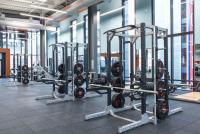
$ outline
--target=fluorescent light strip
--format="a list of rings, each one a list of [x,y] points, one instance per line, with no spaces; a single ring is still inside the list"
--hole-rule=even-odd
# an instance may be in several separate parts
[[[122,7],[109,11],[101,14],[100,16],[103,17],[101,16],[106,16],[119,11],[125,8],[125,6],[122,6]]]
[[[46,20],[52,20],[54,19],[46,17],[33,15],[30,14],[20,13],[20,15],[25,16],[36,18],[38,18]]]
[[[51,32],[51,35],[61,32],[59,31],[54,31],[56,32]]]
[[[49,11],[52,11],[65,14],[68,12],[60,10],[59,10],[45,7],[33,5],[31,5],[31,7],[37,9],[41,9]]]
[[[10,32],[0,31],[0,33],[7,34],[14,34],[21,35],[25,35],[25,33],[12,32]]]
[[[84,23],[84,21],[82,21],[78,23],[74,26],[76,26],[80,25]],[[74,25],[70,25],[69,28],[72,28],[73,26]]]
[[[8,28],[17,29],[30,30],[35,30],[32,28],[21,27],[19,26],[20,27],[14,26],[5,26]]]

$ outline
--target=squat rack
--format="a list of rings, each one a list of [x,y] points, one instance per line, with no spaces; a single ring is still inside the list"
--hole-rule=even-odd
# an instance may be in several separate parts
[[[157,53],[158,49],[158,39],[163,37],[164,41],[164,52],[166,53],[164,61],[164,65],[166,72],[168,69],[168,48],[167,50],[168,45],[167,34],[168,34],[167,29],[165,29],[155,26],[149,26],[144,23],[139,24],[141,25],[130,25],[106,31],[105,33],[107,36],[107,60],[108,58],[107,65],[107,77],[109,84],[106,86],[98,85],[94,84],[90,84],[91,87],[96,87],[100,88],[100,87],[108,90],[107,97],[107,105],[104,111],[92,114],[86,115],[85,116],[85,120],[88,120],[100,117],[107,115],[110,115],[116,118],[124,120],[130,122],[129,124],[122,126],[118,128],[118,133],[122,133],[126,131],[143,125],[149,123],[157,124],[157,112],[156,114],[157,109],[156,105],[157,101],[157,82],[156,73],[159,68],[157,68],[157,61],[158,57]],[[127,87],[123,88],[120,88],[111,86],[111,42],[114,36],[120,37],[119,38],[120,47],[122,45],[122,41],[124,37],[128,37],[130,40],[130,44],[132,49],[135,42],[140,36],[141,40],[141,53],[142,51],[141,60],[141,89],[137,90],[138,89],[132,89]],[[141,103],[137,104],[133,104],[133,102],[131,102],[128,106],[118,109],[114,109],[111,104],[111,96],[112,92],[111,90],[115,88],[117,88],[126,91],[136,92],[140,92],[141,94]],[[148,36],[149,35],[153,37],[153,57],[152,57],[154,73],[153,91],[151,91],[147,90],[147,79],[146,72],[147,74],[146,67],[146,36]],[[115,113],[127,110],[129,110],[132,109],[139,110],[141,113],[141,119],[137,121],[122,117],[115,114]],[[151,111],[147,111],[147,107],[146,100],[147,93],[153,94],[153,100],[154,112]],[[169,111],[168,115],[171,115],[176,113],[182,111],[182,107],[180,107]],[[136,34],[132,36],[132,35],[123,34],[125,31],[135,30]],[[168,83],[168,75],[169,74],[165,73],[164,78],[166,83]],[[131,69],[131,83],[134,82],[133,75],[133,69]],[[147,32],[147,30],[151,30],[151,32]],[[133,65],[133,61],[132,60],[131,65]],[[131,58],[133,58],[132,55],[131,53]],[[152,116],[149,115],[150,112]],[[141,107],[141,109],[139,108],[137,107]],[[133,66],[130,67],[133,68]]]

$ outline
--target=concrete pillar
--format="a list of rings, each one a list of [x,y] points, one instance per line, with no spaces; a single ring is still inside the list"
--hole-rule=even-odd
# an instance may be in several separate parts
[[[40,30],[40,63],[42,67],[45,67],[45,63],[46,59],[45,57],[46,57],[45,53],[46,39],[46,35],[44,34],[46,34],[44,30]],[[40,21],[42,22],[40,23],[44,25],[44,21]]]
[[[88,65],[89,72],[98,72],[98,70],[97,65],[98,67],[97,56],[98,56],[97,53],[97,5],[92,5],[94,6],[88,7],[88,63],[89,67]]]

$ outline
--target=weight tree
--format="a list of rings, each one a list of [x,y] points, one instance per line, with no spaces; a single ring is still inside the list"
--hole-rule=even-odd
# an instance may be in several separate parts
[[[61,47],[63,52],[63,58],[64,56],[63,63],[64,64],[59,65],[57,70],[60,72],[63,77],[58,77],[58,79],[42,79],[42,83],[43,82],[47,84],[53,84],[53,90],[51,95],[40,96],[35,99],[37,100],[47,99],[51,99],[52,100],[47,100],[47,104],[53,104],[71,101],[74,101],[75,99],[88,98],[100,96],[97,94],[86,94],[87,92],[87,88],[85,89],[81,86],[85,86],[84,83],[84,69],[82,64],[78,63],[78,53],[79,49],[76,47],[87,47],[85,43],[74,43],[66,42],[64,43],[58,43],[50,45],[54,47],[53,55],[54,56],[55,56],[57,51],[56,51],[55,47]],[[69,60],[69,55],[70,57],[70,67],[68,66]],[[53,63],[53,68],[55,68],[54,61]],[[71,54],[70,56],[68,50],[69,50]],[[70,72],[71,74],[69,75],[68,73]],[[76,52],[76,56],[75,55],[75,50]],[[56,91],[56,87],[57,85],[57,89]],[[69,89],[71,89],[71,93],[70,91]],[[75,61],[75,56],[76,58],[76,60]],[[55,58],[53,57],[53,58],[54,60]],[[58,95],[57,93],[58,91]]]

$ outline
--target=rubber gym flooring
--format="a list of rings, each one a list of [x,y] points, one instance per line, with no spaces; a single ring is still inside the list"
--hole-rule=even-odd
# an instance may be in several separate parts
[[[0,134],[116,134],[118,126],[124,125],[129,123],[109,116],[105,117],[88,121],[84,121],[84,115],[87,114],[96,112],[101,111],[105,108],[106,101],[105,97],[98,97],[80,101],[64,103],[52,105],[46,105],[44,101],[36,101],[35,97],[49,94],[52,89],[50,85],[36,83],[27,87],[20,86],[16,86],[13,82],[9,82],[8,79],[1,79],[0,82]],[[183,112],[170,117],[165,120],[161,122],[156,126],[152,124],[145,125],[143,126],[126,132],[126,134],[200,134],[200,108],[199,104],[195,104],[183,102],[171,102],[175,105],[179,104],[184,108]],[[131,118],[135,119],[139,119],[139,113],[134,111],[128,111],[119,114]]]

